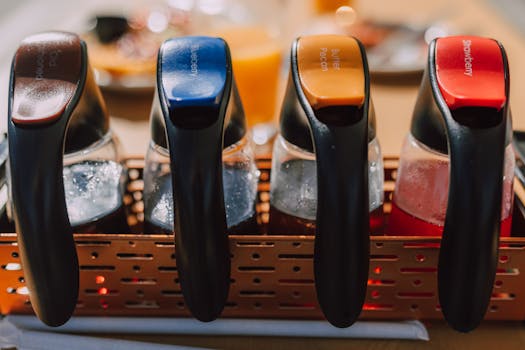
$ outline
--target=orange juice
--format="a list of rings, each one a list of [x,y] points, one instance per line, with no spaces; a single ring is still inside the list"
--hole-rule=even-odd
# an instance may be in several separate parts
[[[316,0],[315,3],[315,9],[316,13],[321,14],[326,13],[330,13],[330,12],[334,13],[339,7],[344,6],[351,6],[353,1],[345,0]]]
[[[232,58],[234,76],[239,90],[249,127],[257,124],[273,122],[276,110],[277,94],[279,83],[279,74],[282,56],[280,46],[264,27],[255,26],[251,27],[237,27],[221,31],[215,34],[225,39],[230,47]]]

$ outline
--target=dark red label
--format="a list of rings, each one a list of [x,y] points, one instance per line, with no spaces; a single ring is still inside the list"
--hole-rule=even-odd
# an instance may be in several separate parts
[[[59,118],[75,94],[81,76],[82,50],[79,37],[73,34],[58,32],[49,32],[31,36],[25,39],[21,44],[15,55],[14,70],[14,82],[11,118],[15,124],[38,124],[51,122]]]

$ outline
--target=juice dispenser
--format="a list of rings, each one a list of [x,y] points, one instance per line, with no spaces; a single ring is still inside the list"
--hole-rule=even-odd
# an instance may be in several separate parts
[[[247,135],[244,114],[232,73],[230,53],[227,45],[222,39],[207,37],[184,37],[165,41],[159,52],[157,75],[157,87],[151,112],[151,140],[146,159],[144,181],[145,225],[148,232],[175,233],[177,266],[182,291],[187,306],[196,318],[203,321],[211,321],[221,313],[227,298],[230,279],[230,259],[227,233],[248,234],[257,232],[256,204],[258,176],[251,143]]]
[[[23,40],[13,59],[9,95],[8,132],[9,154],[9,185],[21,259],[33,309],[43,322],[52,326],[61,325],[69,319],[76,305],[78,293],[78,274],[79,268],[72,232],[119,232],[124,233],[128,230],[123,201],[126,170],[120,159],[117,140],[109,127],[109,116],[89,65],[85,43],[76,35],[63,32],[48,32],[31,36]]]
[[[514,152],[511,143],[511,122],[509,106],[509,77],[507,59],[503,47],[496,40],[469,36],[438,38],[429,46],[429,57],[413,115],[410,134],[406,139],[401,152],[391,214],[387,230],[390,235],[415,235],[442,236],[438,269],[439,297],[444,316],[451,326],[462,331],[468,331],[476,327],[483,318],[491,296],[497,264],[499,236],[510,236],[513,199]]]
[[[293,43],[291,58],[291,71],[286,94],[281,113],[280,134],[275,141],[272,164],[270,203],[270,234],[315,235],[314,273],[318,300],[326,318],[337,327],[347,327],[357,319],[362,307],[367,286],[369,249],[369,228],[379,231],[382,224],[383,183],[383,165],[379,146],[376,136],[374,111],[370,96],[370,86],[367,62],[363,46],[355,38],[335,35],[302,36]]]

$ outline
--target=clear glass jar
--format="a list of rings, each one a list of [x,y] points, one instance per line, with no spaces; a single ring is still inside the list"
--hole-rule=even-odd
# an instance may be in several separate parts
[[[127,178],[127,170],[121,156],[119,139],[110,131],[98,141],[86,148],[76,152],[64,155],[64,165],[63,174],[65,195],[69,219],[76,232],[87,232],[124,233],[128,231],[126,212],[123,200]]]
[[[438,236],[442,234],[446,213],[448,199],[449,177],[449,156],[429,148],[415,139],[412,135],[408,135],[402,148],[396,181],[391,213],[387,233],[393,235],[415,235]],[[500,236],[510,236],[513,201],[513,183],[515,160],[513,147],[511,143],[506,147],[504,163],[503,192],[501,214],[502,221]]]
[[[241,234],[257,233],[258,229],[256,209],[257,189],[259,174],[255,161],[252,144],[249,137],[245,136],[239,141],[223,150],[222,154],[223,170],[223,181],[224,197],[228,230],[230,234]],[[174,216],[172,182],[170,171],[170,159],[168,150],[151,141],[147,153],[144,174],[145,232],[150,233],[172,233],[174,229]]]
[[[108,233],[126,233],[130,231],[127,222],[127,214],[123,201],[127,179],[127,169],[121,157],[121,144],[116,136],[110,130],[102,138],[85,149],[64,155],[63,160],[63,177],[65,196],[69,220],[75,232]],[[8,218],[12,220],[11,200],[7,207]],[[8,187],[11,188],[9,167],[7,167],[8,176],[7,177]]]
[[[315,154],[300,148],[286,141],[280,134],[274,144],[272,163],[270,194],[270,234],[314,234],[317,208],[317,176]],[[370,210],[370,229],[372,233],[378,233],[382,231],[383,223],[383,206],[384,196],[383,188],[384,178],[383,163],[378,139],[374,138],[368,145],[369,206]]]
[[[5,134],[0,134],[0,232],[15,232],[14,223],[11,222],[9,215],[10,209],[8,181],[8,160],[8,143],[7,138]]]

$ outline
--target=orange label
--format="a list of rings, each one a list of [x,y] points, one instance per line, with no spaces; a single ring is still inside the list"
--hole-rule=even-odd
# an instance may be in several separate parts
[[[365,93],[365,75],[360,47],[354,38],[340,35],[314,35],[300,38],[297,47],[297,56],[299,75],[302,88],[312,108],[317,109],[330,106],[360,106],[364,103]]]

